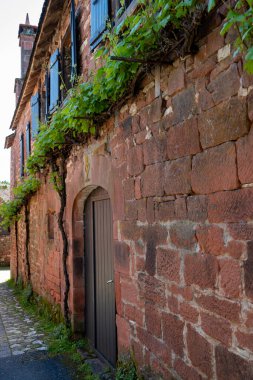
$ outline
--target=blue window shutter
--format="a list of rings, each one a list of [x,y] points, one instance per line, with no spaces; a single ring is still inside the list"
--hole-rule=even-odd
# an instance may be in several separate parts
[[[20,139],[20,177],[23,177],[24,175],[24,138],[23,134],[21,134]]]
[[[73,78],[76,76],[77,72],[77,47],[76,30],[76,26],[75,7],[75,1],[73,0],[71,0],[71,78]]]
[[[100,42],[102,35],[106,28],[106,24],[108,19],[109,14],[108,11],[108,0],[91,0],[91,35],[90,42],[91,48],[95,48],[98,43]]]
[[[59,50],[57,49],[52,55],[50,59],[50,102],[49,111],[52,112],[58,104],[59,103],[60,91],[59,63]]]
[[[27,157],[29,157],[31,153],[31,129],[30,122],[29,122],[26,127],[26,153]]]
[[[48,119],[49,114],[50,100],[50,76],[48,71],[46,72],[45,81],[45,121],[49,120]]]
[[[32,131],[32,137],[35,138],[39,131],[39,124],[40,106],[40,100],[39,93],[38,93],[31,97],[31,113]]]

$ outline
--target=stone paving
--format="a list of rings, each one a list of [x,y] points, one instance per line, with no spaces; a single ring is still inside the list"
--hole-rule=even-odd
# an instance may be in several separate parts
[[[70,380],[74,378],[74,374],[70,368],[67,369],[62,363],[60,358],[52,358],[48,357],[47,346],[44,340],[44,335],[39,329],[38,321],[33,317],[26,314],[19,304],[14,295],[13,290],[8,287],[6,281],[9,277],[9,272],[3,271],[0,267],[0,380],[45,380]],[[108,366],[94,354],[82,352],[83,359],[92,369],[94,373],[102,380],[110,380],[114,379],[113,372],[108,371]]]
[[[34,319],[26,314],[19,305],[13,294],[13,290],[8,288],[8,286],[3,282],[0,286],[0,357],[7,357],[13,355],[19,355],[31,351],[46,351],[47,347],[43,339],[43,334],[38,331],[38,322]]]

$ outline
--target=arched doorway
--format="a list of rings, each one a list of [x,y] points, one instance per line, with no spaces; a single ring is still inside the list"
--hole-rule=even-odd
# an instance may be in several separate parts
[[[109,362],[114,366],[116,362],[116,328],[115,305],[114,271],[113,236],[113,230],[111,204],[108,193],[103,188],[98,188],[91,193],[86,202],[84,210],[84,252],[85,256],[84,260],[85,266],[85,325],[86,335],[96,350]]]

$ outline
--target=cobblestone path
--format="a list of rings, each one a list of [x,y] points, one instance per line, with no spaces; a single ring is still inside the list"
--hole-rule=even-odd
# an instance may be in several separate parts
[[[67,368],[60,356],[49,358],[47,351],[47,346],[44,340],[44,334],[39,331],[39,324],[35,317],[28,316],[19,304],[14,295],[13,290],[8,287],[5,281],[7,280],[6,276],[0,268],[0,380],[72,380],[77,377],[75,375],[75,370],[72,366]],[[110,380],[114,379],[113,373],[108,372],[108,367],[94,354],[83,352],[83,359],[92,369],[94,373],[101,379],[106,380]]]
[[[13,355],[19,355],[31,351],[46,351],[47,347],[43,339],[43,334],[39,333],[37,329],[39,323],[31,317],[28,317],[14,298],[12,289],[9,289],[5,283],[0,284],[0,358],[7,357]]]
[[[48,356],[47,347],[44,341],[44,335],[39,331],[38,324],[35,318],[27,315],[19,305],[13,294],[13,290],[8,287],[6,283],[2,283],[3,272],[0,268],[0,380],[72,380],[74,377],[74,370],[66,367],[63,363],[62,358],[58,356],[52,358]]]

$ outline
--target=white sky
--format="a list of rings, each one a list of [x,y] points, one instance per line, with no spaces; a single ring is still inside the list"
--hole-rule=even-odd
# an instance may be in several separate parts
[[[10,149],[5,151],[4,147],[5,137],[10,134],[11,134],[10,125],[15,108],[14,82],[16,77],[20,78],[20,51],[18,37],[18,29],[20,23],[25,23],[26,13],[29,13],[30,21],[31,25],[37,25],[39,20],[44,0],[0,0],[0,71],[1,75],[0,86],[0,180],[10,180]]]

